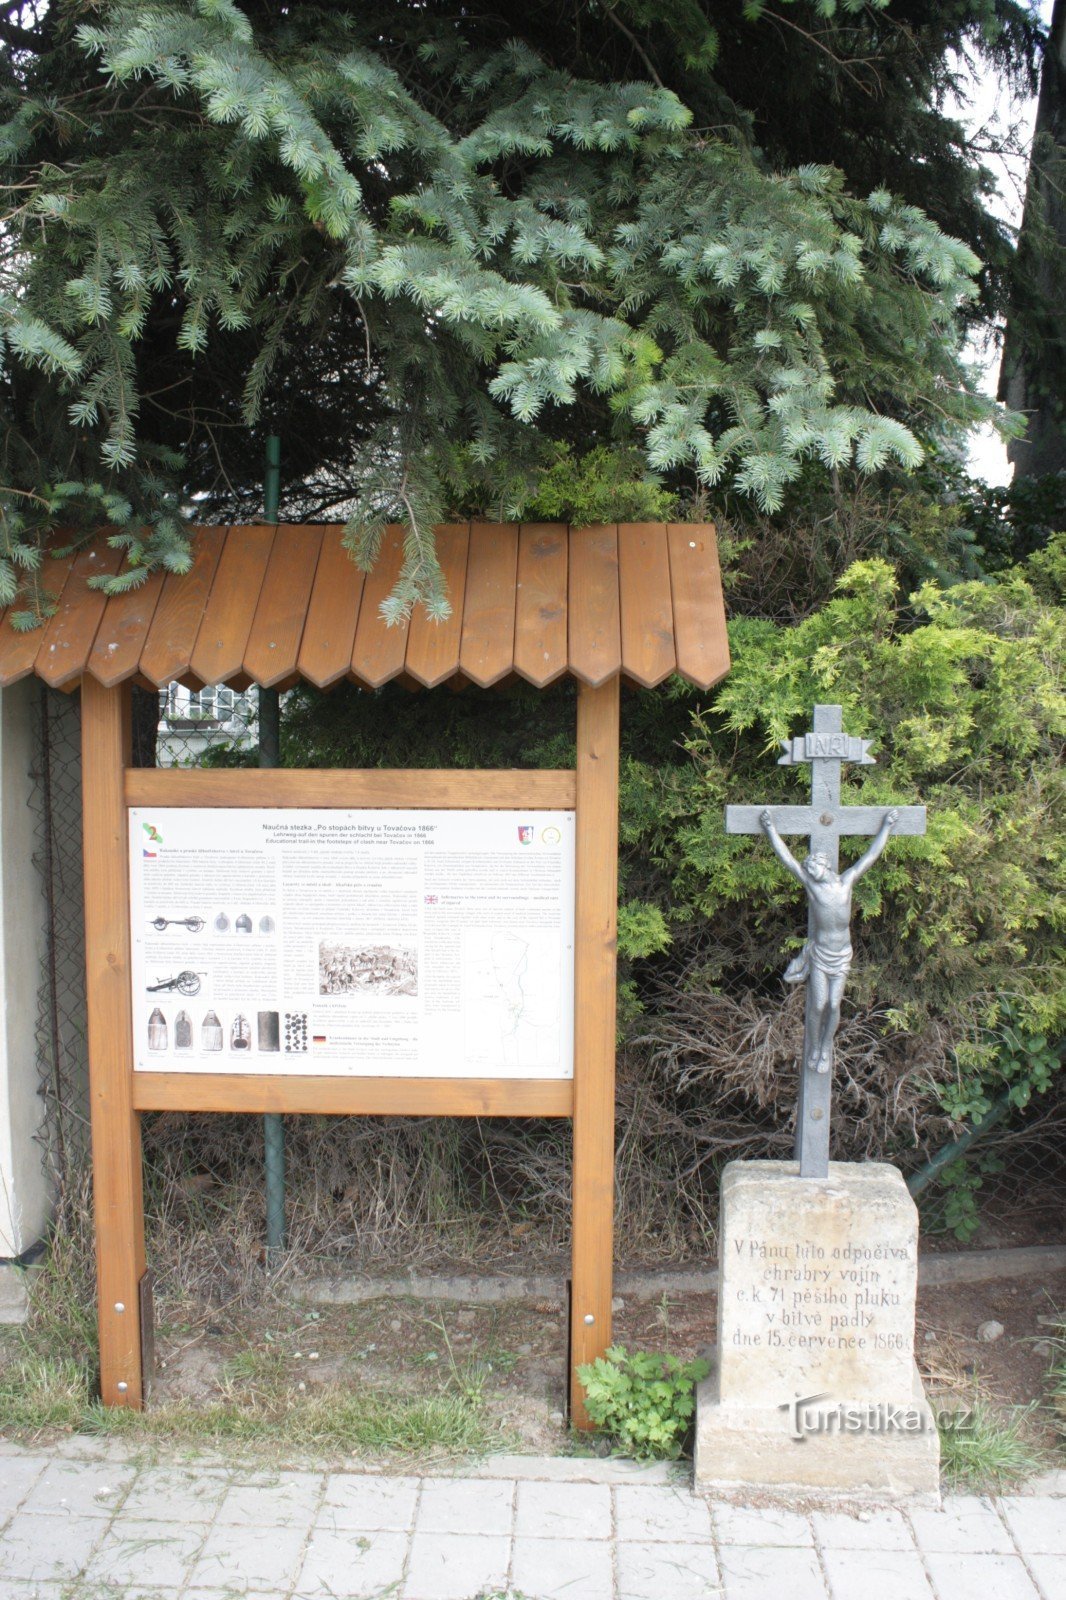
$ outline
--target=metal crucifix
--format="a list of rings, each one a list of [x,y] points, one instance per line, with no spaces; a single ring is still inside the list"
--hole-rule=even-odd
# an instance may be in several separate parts
[[[892,808],[840,805],[841,763],[875,764],[866,741],[843,733],[840,705],[815,705],[813,731],[783,742],[779,766],[811,763],[811,802],[809,806],[727,806],[726,833],[765,833],[782,864],[802,883],[808,895],[808,936],[803,951],[786,969],[785,980],[807,983],[804,1048],[797,1119],[796,1154],[802,1177],[828,1177],[832,1050],[844,986],[852,955],[850,940],[851,892],[854,884],[882,853],[890,835],[924,835],[927,815],[924,806]],[[872,835],[874,840],[863,856],[841,874],[839,867],[840,837]],[[805,863],[798,862],[781,839],[784,834],[806,835],[811,842]]]

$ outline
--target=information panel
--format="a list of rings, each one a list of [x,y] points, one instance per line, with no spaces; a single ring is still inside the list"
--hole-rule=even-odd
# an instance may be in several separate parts
[[[196,808],[130,808],[134,1063],[137,1071],[435,1077],[568,1078],[573,1076],[574,812]]]

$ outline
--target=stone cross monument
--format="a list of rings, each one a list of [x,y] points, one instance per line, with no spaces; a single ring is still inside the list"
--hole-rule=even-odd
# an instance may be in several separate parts
[[[804,949],[784,973],[786,982],[807,982],[806,1024],[797,1121],[796,1154],[802,1177],[828,1177],[832,1045],[840,1015],[841,998],[852,955],[850,940],[851,891],[854,884],[881,854],[891,834],[920,835],[926,831],[925,807],[884,808],[840,805],[841,763],[875,764],[866,740],[844,734],[840,705],[815,705],[812,731],[784,742],[779,765],[811,764],[811,803],[807,806],[728,806],[726,812],[727,833],[764,833],[784,866],[804,885],[808,896],[808,937]],[[840,837],[874,835],[874,843],[851,867],[839,872]],[[811,846],[805,862],[799,863],[782,841],[783,834],[808,836]]]
[[[854,884],[883,851],[892,835],[925,833],[925,808],[841,806],[840,774],[843,761],[872,764],[866,742],[843,733],[840,706],[815,706],[813,731],[785,742],[784,765],[811,763],[811,803],[806,806],[730,806],[725,819],[728,832],[764,834],[784,867],[806,888],[809,915],[807,942],[784,976],[808,986],[795,1161],[733,1161],[722,1170],[719,1233],[718,1336],[711,1374],[698,1389],[695,1468],[697,1486],[800,1493],[804,1496],[937,1502],[939,1437],[913,1358],[919,1217],[899,1170],[885,1162],[828,1162],[829,1111],[833,1041],[850,960],[851,895]],[[841,873],[838,841],[856,835],[872,837],[866,852]],[[783,834],[809,837],[810,853],[802,864],[784,844]]]

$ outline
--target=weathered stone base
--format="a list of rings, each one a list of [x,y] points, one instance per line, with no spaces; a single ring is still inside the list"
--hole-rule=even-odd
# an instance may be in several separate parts
[[[791,1437],[792,1420],[787,1410],[749,1403],[719,1401],[717,1363],[713,1357],[712,1374],[698,1387],[695,1462],[695,1488],[702,1490],[730,1491],[759,1489],[818,1500],[939,1505],[939,1441],[935,1421],[915,1366],[913,1396],[906,1409],[920,1416],[921,1431],[884,1430],[840,1431],[838,1418],[833,1416],[833,1432],[807,1432],[801,1442]],[[824,1398],[814,1409],[823,1415],[835,1406],[835,1399]]]

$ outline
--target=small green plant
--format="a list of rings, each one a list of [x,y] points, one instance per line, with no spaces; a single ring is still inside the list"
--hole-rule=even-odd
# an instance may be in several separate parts
[[[980,1224],[977,1196],[983,1185],[985,1177],[1002,1171],[1005,1163],[999,1157],[989,1153],[951,1162],[940,1174],[941,1195],[940,1202],[931,1215],[930,1224],[933,1229],[950,1231],[961,1242],[968,1242],[978,1231]]]
[[[649,1352],[628,1353],[624,1346],[611,1346],[603,1357],[578,1369],[578,1377],[585,1389],[588,1415],[598,1428],[615,1440],[622,1451],[638,1459],[676,1459],[681,1453],[695,1409],[695,1384],[710,1371],[707,1362],[700,1360],[684,1363],[672,1355]]]
[[[979,1397],[966,1411],[945,1413],[938,1418],[941,1450],[941,1470],[947,1484],[953,1488],[982,1491],[1002,1489],[1037,1471],[1044,1463],[1026,1435],[1026,1425],[1031,1416],[1032,1407],[1004,1410]]]

